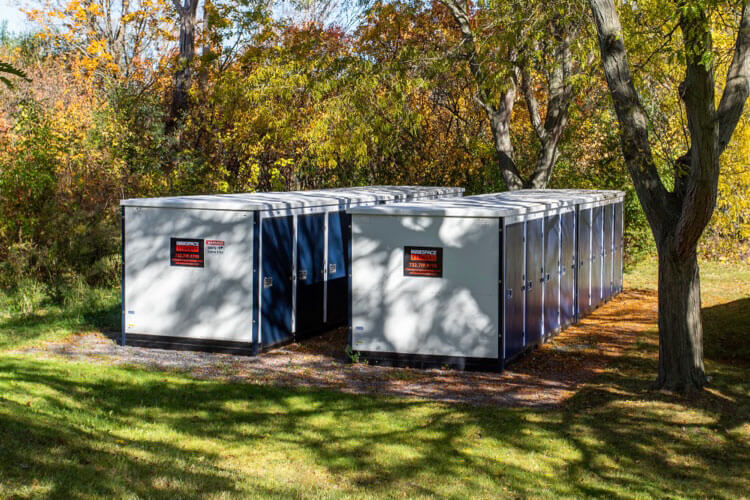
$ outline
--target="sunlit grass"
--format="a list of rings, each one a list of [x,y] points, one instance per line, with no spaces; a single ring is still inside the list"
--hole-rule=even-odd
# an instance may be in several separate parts
[[[352,396],[328,391],[277,388],[196,380],[179,375],[68,362],[37,361],[24,357],[4,357],[0,363],[0,496],[118,497],[141,496],[152,498],[196,497],[237,498],[256,496],[272,498],[373,497],[511,497],[650,496],[667,497],[704,496],[736,498],[749,489],[746,417],[697,404],[647,397],[637,400],[613,398],[586,408],[587,393],[583,391],[567,409],[556,411],[474,408],[383,397]],[[745,401],[735,409],[747,408],[747,387],[736,396]]]
[[[713,379],[709,392],[693,400],[649,390],[656,355],[655,330],[645,331],[643,342],[635,342],[560,409],[480,408],[387,397],[359,396],[329,391],[295,389],[195,379],[186,374],[151,371],[139,368],[39,359],[0,351],[0,498],[582,498],[743,498],[750,489],[750,357],[722,332],[742,333],[750,322],[750,266],[702,264],[707,367]],[[49,303],[30,315],[6,309],[0,321],[0,347],[28,345],[116,320],[119,308],[116,291],[75,311]],[[654,289],[655,264],[647,261],[626,276],[626,286]],[[643,307],[656,306],[644,293]]]

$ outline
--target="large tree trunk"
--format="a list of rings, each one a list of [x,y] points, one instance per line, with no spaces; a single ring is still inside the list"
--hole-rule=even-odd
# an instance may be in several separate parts
[[[704,62],[712,50],[711,29],[708,13],[701,8],[678,10],[686,60],[686,77],[678,90],[684,101],[691,144],[689,152],[677,160],[680,170],[675,175],[675,190],[667,191],[656,169],[649,141],[648,115],[636,92],[630,72],[623,32],[613,0],[589,0],[597,31],[599,47],[605,75],[619,122],[622,151],[639,199],[650,224],[659,252],[659,369],[656,387],[689,392],[702,389],[707,381],[704,371],[699,272],[696,254],[698,241],[714,210],[719,172],[719,158],[734,130],[750,91],[750,13],[746,0],[742,4],[742,12],[734,54],[719,107],[715,108],[713,64]]]
[[[658,375],[655,387],[676,391],[687,392],[704,387],[706,383],[703,360],[703,345],[699,269],[695,251],[684,257],[676,254],[669,248],[659,248],[658,293],[659,355]]]

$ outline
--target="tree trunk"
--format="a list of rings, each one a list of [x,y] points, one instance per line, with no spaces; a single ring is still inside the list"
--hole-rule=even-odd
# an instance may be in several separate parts
[[[511,139],[511,121],[516,92],[514,84],[510,89],[503,93],[500,106],[483,105],[489,121],[499,168],[508,190],[518,190],[524,188],[524,183],[514,159],[514,151]]]
[[[656,387],[689,392],[702,389],[706,383],[703,361],[699,274],[696,253],[698,241],[714,210],[719,172],[719,158],[733,133],[750,92],[750,11],[747,0],[743,0],[737,39],[718,111],[715,106],[715,83],[712,57],[712,42],[710,14],[703,6],[696,4],[687,9],[677,9],[683,36],[687,75],[678,90],[684,102],[690,137],[689,153],[677,160],[680,170],[675,175],[675,190],[668,193],[658,174],[649,143],[648,115],[638,96],[631,77],[623,33],[614,0],[589,0],[598,35],[598,42],[605,75],[620,125],[622,151],[639,199],[650,224],[659,252],[659,369]]]
[[[658,291],[659,359],[656,387],[675,391],[688,392],[705,387],[707,380],[705,374],[703,360],[703,334],[701,314],[700,281],[696,251],[685,257],[680,257],[669,248],[670,244],[663,243],[659,245]]]
[[[180,36],[179,41],[179,53],[176,71],[174,77],[169,119],[169,123],[173,125],[187,108],[189,101],[189,93],[192,77],[192,70],[191,66],[195,53],[195,29],[198,0],[185,0],[185,5],[181,6],[178,0],[172,0],[179,15]]]

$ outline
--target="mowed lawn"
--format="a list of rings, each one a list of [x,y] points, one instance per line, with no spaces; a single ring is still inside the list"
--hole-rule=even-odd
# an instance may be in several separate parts
[[[89,291],[65,308],[41,301],[25,313],[17,298],[0,298],[0,498],[434,498],[558,498],[562,497],[643,498],[744,498],[750,493],[750,265],[702,264],[706,363],[713,385],[704,395],[691,399],[648,390],[656,369],[656,329],[644,333],[643,341],[632,343],[563,406],[555,409],[481,408],[395,398],[358,396],[332,392],[199,380],[180,373],[36,359],[28,355],[9,354],[7,350],[86,330],[116,326],[120,309],[116,291]],[[626,275],[626,288],[654,289],[656,265],[649,260]],[[652,312],[656,304],[653,293],[647,293],[641,307]],[[597,328],[596,314],[585,328]]]

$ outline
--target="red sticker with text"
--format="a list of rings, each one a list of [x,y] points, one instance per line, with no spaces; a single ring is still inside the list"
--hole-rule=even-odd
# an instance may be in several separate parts
[[[426,247],[404,246],[404,261],[403,276],[426,277],[434,277],[441,278],[443,274],[443,248],[437,247]]]
[[[180,238],[171,238],[170,249],[170,265],[178,267],[189,267],[204,268],[204,239]]]

